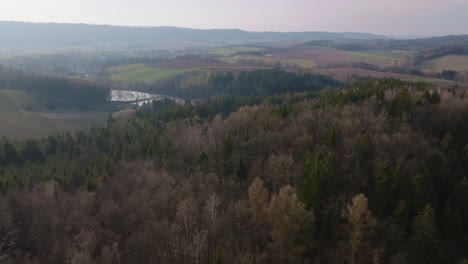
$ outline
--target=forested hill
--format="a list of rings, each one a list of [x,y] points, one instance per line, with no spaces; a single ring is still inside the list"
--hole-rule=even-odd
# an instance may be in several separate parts
[[[217,97],[202,103],[178,105],[170,100],[156,102],[138,111],[135,118],[119,122],[110,117],[107,126],[93,130],[16,143],[3,140],[0,149],[0,179],[2,194],[0,201],[0,258],[3,263],[390,263],[465,263],[468,258],[468,180],[468,93],[463,90],[441,89],[424,84],[390,79],[355,81],[344,89],[250,97]]]
[[[263,42],[268,41],[284,41],[288,40],[301,41],[347,39],[368,39],[383,38],[380,36],[364,33],[298,32],[285,33],[281,32],[251,32],[234,29],[224,29],[202,30],[185,28],[169,27],[133,27],[77,24],[39,23],[11,22],[0,22],[0,34],[1,38],[0,47],[7,48],[30,47],[65,47],[88,46],[141,46],[174,43],[204,43],[208,42],[219,43],[221,39],[225,43]]]
[[[205,77],[203,76],[188,81],[184,79],[169,80],[153,84],[137,83],[134,88],[148,90],[154,93],[189,99],[206,99],[215,96],[234,96],[238,97],[249,96],[254,96],[261,97],[278,94],[301,92],[309,92],[318,91],[325,88],[336,88],[342,86],[342,83],[328,76],[314,73],[296,73],[273,69],[268,70],[257,70],[249,72],[242,72],[238,74],[224,73],[211,74]]]

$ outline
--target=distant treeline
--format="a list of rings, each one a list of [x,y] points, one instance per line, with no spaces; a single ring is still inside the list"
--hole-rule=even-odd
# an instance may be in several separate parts
[[[200,99],[223,95],[228,96],[267,96],[276,94],[317,91],[326,87],[334,88],[340,86],[341,83],[327,76],[313,73],[296,73],[273,69],[266,70],[258,70],[250,72],[242,72],[238,74],[228,73],[222,73],[200,76],[197,78],[181,78],[162,83],[152,84],[148,84],[140,83],[135,85],[136,89],[150,90],[155,93],[190,99]]]
[[[54,110],[58,108],[63,109],[76,109],[85,110],[92,109],[106,102],[109,96],[109,88],[79,79],[68,79],[26,74],[23,71],[6,68],[0,66],[0,89],[12,89],[25,91],[36,99],[36,104],[28,107],[44,108],[45,107],[49,110]]]

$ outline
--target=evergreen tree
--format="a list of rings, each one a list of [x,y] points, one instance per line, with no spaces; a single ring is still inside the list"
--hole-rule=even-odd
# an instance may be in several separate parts
[[[437,243],[439,238],[437,225],[436,221],[435,210],[429,203],[420,211],[413,221],[412,227],[413,231],[412,240],[413,243],[412,256],[414,263],[437,263],[437,260],[435,252]]]
[[[333,153],[329,150],[322,151],[318,150],[313,156],[309,154],[306,156],[303,173],[303,178],[299,188],[300,192],[301,198],[308,208],[313,208],[316,210],[322,206],[329,197],[337,192],[340,184],[339,180],[338,167],[336,161],[334,160]]]

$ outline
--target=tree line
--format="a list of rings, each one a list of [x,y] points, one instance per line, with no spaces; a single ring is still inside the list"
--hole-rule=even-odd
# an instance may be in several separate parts
[[[134,89],[150,91],[154,93],[189,99],[206,99],[215,96],[266,96],[276,94],[312,91],[317,91],[327,87],[332,88],[341,87],[341,83],[327,76],[313,73],[299,73],[284,71],[276,69],[262,69],[249,72],[233,73],[215,73],[211,74],[177,78],[159,83],[151,84],[140,83],[134,84]]]

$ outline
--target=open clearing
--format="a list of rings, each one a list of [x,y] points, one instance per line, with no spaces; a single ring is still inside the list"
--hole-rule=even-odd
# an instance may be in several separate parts
[[[213,54],[223,56],[230,56],[238,53],[247,52],[259,52],[263,50],[262,48],[247,46],[236,46],[232,47],[225,47],[217,48],[210,50],[210,53]]]
[[[384,67],[391,66],[394,61],[404,57],[405,53],[398,51],[385,51],[380,52],[368,51],[344,51],[333,48],[324,47],[326,48],[317,48],[290,50],[276,52],[262,56],[254,55],[249,55],[243,54],[225,58],[225,61],[232,63],[241,63],[256,64],[267,63],[271,64],[279,61],[284,66],[298,66],[304,68],[308,68],[319,67],[336,64],[350,64],[362,62],[376,65],[380,67]]]
[[[137,81],[146,82],[155,82],[170,78],[187,73],[200,71],[201,70],[193,69],[182,70],[172,69],[155,68],[144,66],[142,67],[123,72],[111,75],[111,80],[115,81],[126,82],[133,82]]]
[[[249,71],[259,69],[259,66],[246,65],[234,63],[226,63],[213,61],[203,60],[175,59],[174,60],[170,60],[153,63],[149,65],[141,64],[132,64],[109,68],[108,71],[111,75],[110,77],[112,81],[128,83],[139,81],[149,83],[156,82],[190,73],[204,73],[211,72],[215,73],[226,72],[234,72]]]
[[[227,65],[216,61],[203,60],[199,59],[171,59],[173,60],[169,60],[155,63],[149,65],[150,67],[166,69],[172,69],[183,70],[196,69],[213,68],[226,66]]]
[[[425,61],[418,65],[418,68],[425,71],[437,71],[439,72],[445,70],[451,70],[463,72],[468,72],[468,55],[448,55],[441,57]]]
[[[312,49],[298,50],[293,50],[284,52],[272,53],[271,58],[278,60],[293,60],[304,59],[313,61],[317,65],[322,65],[342,63],[349,62],[357,62],[361,61],[343,52],[333,48],[316,48]]]
[[[278,58],[271,55],[262,56],[248,55],[237,55],[229,58],[225,58],[225,61],[231,64],[238,64],[261,65],[266,65],[273,66],[277,62],[284,66],[288,67],[297,66],[305,68],[311,68],[315,66],[315,61],[305,58]]]
[[[145,64],[141,63],[137,63],[139,64],[131,64],[114,67],[108,69],[111,73],[115,74],[132,71],[137,70],[144,68],[145,68]]]
[[[0,137],[9,137],[17,139],[36,138],[70,130],[85,129],[95,125],[103,124],[107,116],[106,112],[84,112],[80,111],[58,112],[31,112],[25,111],[23,107],[33,102],[32,98],[22,91],[4,89],[0,89]]]
[[[346,54],[350,56],[368,63],[374,64],[380,66],[389,66],[396,60],[404,58],[408,53],[409,52],[405,52],[396,50],[394,51],[342,51]]]

